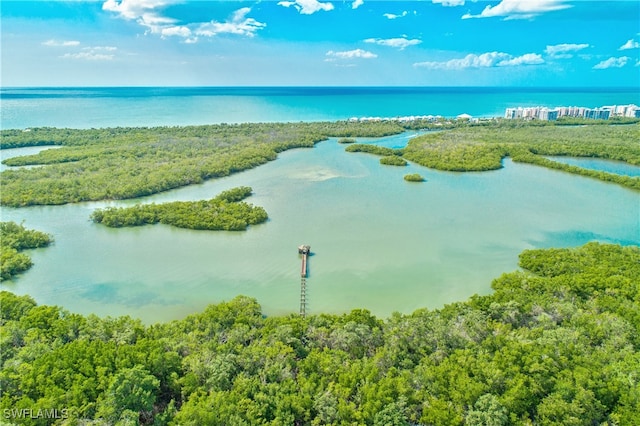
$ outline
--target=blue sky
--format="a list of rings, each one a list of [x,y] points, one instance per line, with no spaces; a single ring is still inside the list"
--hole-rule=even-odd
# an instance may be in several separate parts
[[[1,1],[1,86],[284,86],[579,86],[583,87],[640,86],[640,2],[634,0],[612,1],[516,0],[489,1],[447,0],[395,1],[354,0],[344,1],[292,0],[239,1],[111,0],[91,1]]]

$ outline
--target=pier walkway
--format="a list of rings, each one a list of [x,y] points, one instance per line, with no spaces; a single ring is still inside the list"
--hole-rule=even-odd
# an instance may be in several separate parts
[[[301,274],[301,282],[300,305],[300,315],[304,317],[306,316],[306,309],[307,305],[306,300],[306,280],[308,273],[308,257],[310,253],[310,245],[302,245],[298,247],[298,253],[302,255]]]

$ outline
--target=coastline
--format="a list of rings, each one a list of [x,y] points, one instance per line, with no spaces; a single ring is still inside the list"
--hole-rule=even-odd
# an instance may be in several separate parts
[[[581,105],[595,107],[600,105],[640,103],[640,95],[635,87],[603,88],[562,87],[535,88],[529,87],[405,87],[401,86],[343,87],[190,87],[32,87],[0,88],[2,114],[0,125],[1,129],[22,129],[32,127],[98,128],[107,127],[140,127],[202,125],[227,123],[325,121],[347,120],[352,117],[393,117],[438,115],[451,118],[465,113],[482,118],[503,116],[506,108],[567,105]]]

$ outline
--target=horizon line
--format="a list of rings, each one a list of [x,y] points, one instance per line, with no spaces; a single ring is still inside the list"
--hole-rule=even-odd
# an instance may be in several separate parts
[[[69,85],[35,85],[31,86],[17,85],[1,85],[0,89],[54,89],[77,88],[181,88],[293,88],[363,88],[367,89],[382,88],[478,88],[505,89],[606,89],[610,90],[615,89],[634,89],[638,90],[640,96],[640,87],[632,85],[628,86],[549,86],[545,85],[537,86],[520,86],[464,85],[79,85],[75,86]]]

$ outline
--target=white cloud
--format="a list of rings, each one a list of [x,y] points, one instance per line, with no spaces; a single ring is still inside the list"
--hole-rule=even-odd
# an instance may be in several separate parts
[[[433,0],[431,1],[435,4],[441,4],[444,6],[451,6],[449,7],[461,6],[465,4],[465,0]]]
[[[172,26],[170,27],[166,27],[161,30],[161,34],[163,37],[168,36],[178,36],[182,37],[187,38],[191,37],[192,31],[188,27],[184,26]]]
[[[83,50],[98,51],[108,51],[113,52],[117,50],[117,47],[111,46],[95,46],[93,47],[84,47]]]
[[[531,65],[536,65],[544,63],[544,61],[540,54],[529,53],[521,56],[515,57],[510,59],[504,60],[498,63],[497,66],[510,66]]]
[[[75,49],[60,56],[60,58],[95,61],[98,60],[104,61],[109,60],[113,60],[115,57],[115,53],[118,49],[113,46],[89,46],[87,47],[83,47],[79,49]],[[46,46],[78,48],[82,44],[78,41],[61,41],[49,40],[41,43]]]
[[[352,4],[352,9],[356,9],[364,4],[364,1],[362,0],[354,0]]]
[[[325,55],[331,59],[335,58],[342,59],[352,59],[357,58],[370,59],[377,58],[377,55],[371,52],[360,49],[354,49],[356,50],[344,51],[328,51]]]
[[[590,44],[568,44],[564,43],[566,44],[548,45],[546,46],[545,53],[551,56],[562,58],[568,58],[572,57],[572,53],[590,47]]]
[[[612,57],[597,64],[592,68],[595,69],[621,68],[626,65],[630,58],[625,56],[621,57]]]
[[[42,43],[42,45],[54,47],[70,47],[79,46],[81,42],[73,40],[69,41],[59,41],[52,39],[51,39]]]
[[[398,48],[402,50],[409,46],[416,45],[422,43],[422,41],[418,39],[396,38],[384,39],[370,38],[363,40],[367,43],[372,43],[380,45]]]
[[[97,46],[95,47],[87,47],[83,48],[80,52],[71,53],[67,53],[61,56],[61,58],[75,59],[79,60],[98,61],[109,61],[115,58],[115,53],[102,53],[105,52],[114,52],[118,49],[116,47],[108,46]]]
[[[103,4],[102,9],[105,10],[118,13],[127,19],[137,19],[146,13],[148,14],[158,8],[166,6],[173,2],[166,0],[106,0]]]
[[[263,28],[267,25],[247,16],[251,9],[247,7],[236,10],[227,21],[223,22],[212,21],[208,22],[196,22],[177,25],[177,20],[161,14],[161,10],[170,4],[174,4],[178,0],[106,0],[103,4],[102,9],[116,13],[122,18],[128,20],[135,20],[141,25],[147,28],[148,32],[159,34],[163,37],[182,37],[186,43],[196,43],[199,35],[209,37],[224,33],[253,37],[257,31]]]
[[[473,54],[469,54],[462,58],[445,61],[431,61],[416,63],[413,66],[431,69],[462,70],[463,69],[476,68],[503,67],[509,66],[536,65],[545,62],[539,54],[529,53],[521,56],[515,57],[506,53],[500,52],[488,52],[479,55]]]
[[[116,13],[122,18],[126,20],[135,20],[141,25],[147,28],[153,33],[161,33],[165,27],[173,25],[177,20],[162,16],[157,10],[167,6],[173,2],[166,0],[106,0],[102,6],[103,10]]]
[[[619,50],[624,50],[635,49],[640,48],[640,42],[636,41],[632,39],[629,39],[626,43],[619,48]]]
[[[213,36],[221,33],[225,33],[248,36],[253,37],[257,31],[266,27],[266,24],[259,22],[252,18],[246,18],[246,16],[251,10],[250,8],[246,7],[235,11],[228,22],[221,23],[214,21],[202,24],[198,28],[195,32],[197,35],[206,36]]]
[[[407,11],[403,11],[402,14],[397,15],[397,14],[386,13],[382,16],[384,16],[389,19],[396,19],[400,18],[405,17],[409,14],[408,13]]]
[[[88,60],[93,61],[100,60],[104,61],[105,60],[110,60],[114,59],[114,55],[98,54],[90,52],[79,52],[75,53],[68,53],[60,57],[67,58],[83,60]]]
[[[300,14],[306,14],[310,15],[319,11],[329,11],[334,9],[333,4],[328,2],[324,3],[316,0],[297,0],[293,1],[281,1],[276,4],[286,7],[290,7],[292,6],[298,10]]]
[[[566,0],[503,0],[495,6],[488,5],[479,15],[472,15],[468,13],[462,16],[462,19],[477,18],[504,17],[506,19],[529,19],[543,13],[560,10],[572,7],[571,5],[566,4]]]
[[[495,52],[489,52],[479,55],[473,54],[469,54],[463,58],[457,59],[452,59],[447,61],[435,62],[430,61],[417,63],[413,66],[423,67],[431,69],[455,69],[478,68],[495,66],[499,61],[508,59],[509,55],[505,53]]]

